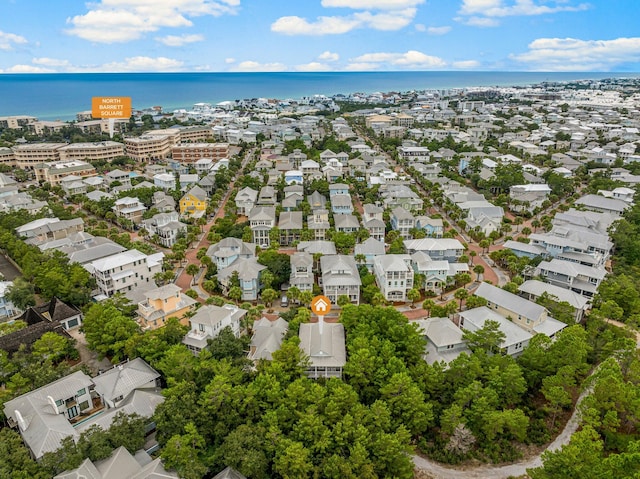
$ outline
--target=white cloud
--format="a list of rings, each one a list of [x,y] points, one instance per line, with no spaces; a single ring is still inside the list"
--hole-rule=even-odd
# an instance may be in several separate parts
[[[310,23],[306,19],[296,16],[288,16],[277,19],[271,26],[271,31],[287,35],[315,35],[342,34],[350,31],[359,26],[360,22],[354,19],[345,17],[319,17],[316,22]]]
[[[298,65],[294,68],[298,71],[306,72],[325,71],[331,71],[332,69],[328,64],[319,62],[310,62],[310,63]]]
[[[450,26],[441,26],[437,27],[428,27],[426,32],[430,35],[443,35],[451,31],[452,27]]]
[[[326,51],[321,54],[318,57],[319,60],[334,62],[332,61],[338,61],[340,57],[338,53],[334,53],[329,51]]]
[[[385,64],[392,67],[402,67],[407,69],[416,68],[428,69],[431,68],[441,68],[446,66],[446,62],[439,57],[427,55],[419,51],[411,50],[404,53],[388,53],[384,52],[374,53],[368,53],[352,59],[352,64]]]
[[[128,42],[142,37],[147,33],[156,31],[161,28],[189,27],[194,24],[186,17],[194,17],[206,15],[217,16],[236,13],[241,0],[173,0],[160,2],[155,0],[102,0],[98,3],[87,3],[89,10],[86,14],[67,18],[67,23],[72,26],[65,32],[93,42],[106,43]]]
[[[344,7],[354,9],[359,9],[366,10],[370,9],[387,10],[394,10],[417,6],[418,5],[424,3],[424,0],[322,0],[321,3],[323,7]]]
[[[527,64],[530,69],[548,71],[593,71],[610,70],[629,62],[640,62],[640,36],[630,38],[619,38],[611,40],[583,40],[571,38],[544,38],[536,39],[528,45],[529,51],[524,53],[511,55],[510,58],[518,62]]]
[[[428,29],[427,28],[424,24],[415,24],[414,27],[416,31],[420,32],[424,32]]]
[[[334,35],[346,33],[358,28],[369,28],[384,31],[394,31],[405,27],[411,23],[415,17],[417,12],[416,6],[424,2],[424,0],[321,0],[322,7],[342,7],[359,10],[349,15],[341,16],[320,16],[311,21],[305,18],[295,15],[278,18],[271,26],[271,31],[287,35]]]
[[[481,65],[479,61],[475,60],[466,60],[462,61],[457,61],[452,63],[452,66],[457,69],[468,69],[477,68]]]
[[[480,15],[490,17],[525,16],[547,14],[561,12],[573,12],[588,9],[589,5],[584,3],[576,5],[567,5],[567,0],[550,0],[538,2],[534,0],[463,0],[462,5],[458,13],[462,15]],[[544,5],[544,3],[549,3],[553,5]]]
[[[16,34],[4,32],[0,30],[0,50],[11,50],[15,45],[24,44],[28,43],[26,39],[22,36]]]
[[[375,63],[359,62],[349,63],[345,68],[346,71],[370,71],[379,69],[380,65]]]
[[[493,18],[485,17],[480,17],[474,16],[468,18],[456,17],[455,20],[470,26],[485,27],[495,27],[500,25],[499,20]]]
[[[224,60],[226,64],[232,64],[236,62],[236,59],[234,58],[228,57],[230,58],[225,58],[225,60]]]
[[[174,47],[178,47],[186,45],[191,43],[200,42],[204,40],[204,36],[200,34],[185,34],[180,36],[170,35],[163,37],[157,37],[156,40],[168,46]]]
[[[32,63],[36,65],[40,65],[48,67],[61,68],[67,68],[72,66],[68,60],[61,59],[57,59],[45,57],[41,57],[39,58],[33,58]]]
[[[95,68],[88,68],[93,71],[110,72],[165,72],[182,71],[184,64],[182,61],[163,57],[157,57],[137,56],[127,58],[121,62],[111,62]]]
[[[56,71],[51,69],[31,65],[19,64],[6,69],[0,71],[4,73],[52,73]]]
[[[286,70],[286,66],[284,64],[275,62],[276,63],[262,63],[254,61],[245,61],[238,63],[234,70],[235,71],[272,72],[278,71],[282,71]]]

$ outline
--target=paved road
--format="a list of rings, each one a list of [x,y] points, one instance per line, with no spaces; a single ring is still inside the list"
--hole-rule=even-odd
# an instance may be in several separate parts
[[[0,273],[6,281],[12,281],[21,275],[20,271],[7,259],[4,255],[0,254]]]

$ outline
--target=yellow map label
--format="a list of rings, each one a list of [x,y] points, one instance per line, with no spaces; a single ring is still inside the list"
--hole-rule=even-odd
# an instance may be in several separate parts
[[[129,119],[131,116],[132,107],[131,106],[131,97],[92,97],[92,116],[95,118],[106,118]]]

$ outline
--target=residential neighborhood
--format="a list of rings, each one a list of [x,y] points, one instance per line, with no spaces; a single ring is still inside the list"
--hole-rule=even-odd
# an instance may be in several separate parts
[[[280,473],[295,456],[318,467],[317,477],[360,477],[364,472],[341,475],[343,458],[327,460],[317,444],[337,439],[348,418],[427,457],[444,462],[516,460],[527,437],[540,447],[551,442],[580,399],[579,387],[617,348],[634,350],[640,305],[637,185],[640,181],[640,85],[632,79],[575,83],[321,96],[297,100],[245,99],[166,112],[159,108],[135,111],[130,122],[116,123],[116,135],[89,131],[85,121],[51,123],[45,130],[34,117],[19,122],[0,117],[0,272],[8,278],[0,281],[0,397],[8,430],[15,431],[29,458],[61,477],[81,477],[125,458],[132,471],[155,470],[172,477],[312,477]],[[62,448],[81,448],[98,429],[110,446],[108,454],[83,456],[80,462],[49,464]],[[343,444],[357,444],[381,477],[410,477],[376,463],[375,446],[348,432]],[[119,439],[122,420],[143,430],[134,450]],[[256,464],[269,464],[270,476],[230,453],[234,450],[258,449]],[[313,312],[314,297],[326,302],[326,314]],[[176,453],[187,443],[193,461]],[[264,453],[270,440],[283,442],[275,450]],[[627,430],[615,434],[634,436],[637,420]],[[363,408],[358,419],[352,417],[356,403]],[[410,471],[413,456],[402,453]],[[68,142],[66,128],[77,134]]]

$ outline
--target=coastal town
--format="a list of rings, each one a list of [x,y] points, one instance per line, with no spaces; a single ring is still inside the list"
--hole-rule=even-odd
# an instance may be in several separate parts
[[[573,453],[595,477],[628,477],[614,472],[633,453],[628,443],[639,444],[638,331],[640,324],[640,212],[636,197],[640,176],[640,80],[619,78],[530,85],[308,96],[300,99],[252,98],[165,112],[160,105],[134,111],[130,119],[93,118],[91,111],[78,112],[75,121],[45,121],[29,115],[0,117],[0,399],[7,454],[30,477],[334,478],[563,477],[553,473]],[[573,411],[588,411],[581,423]]]

